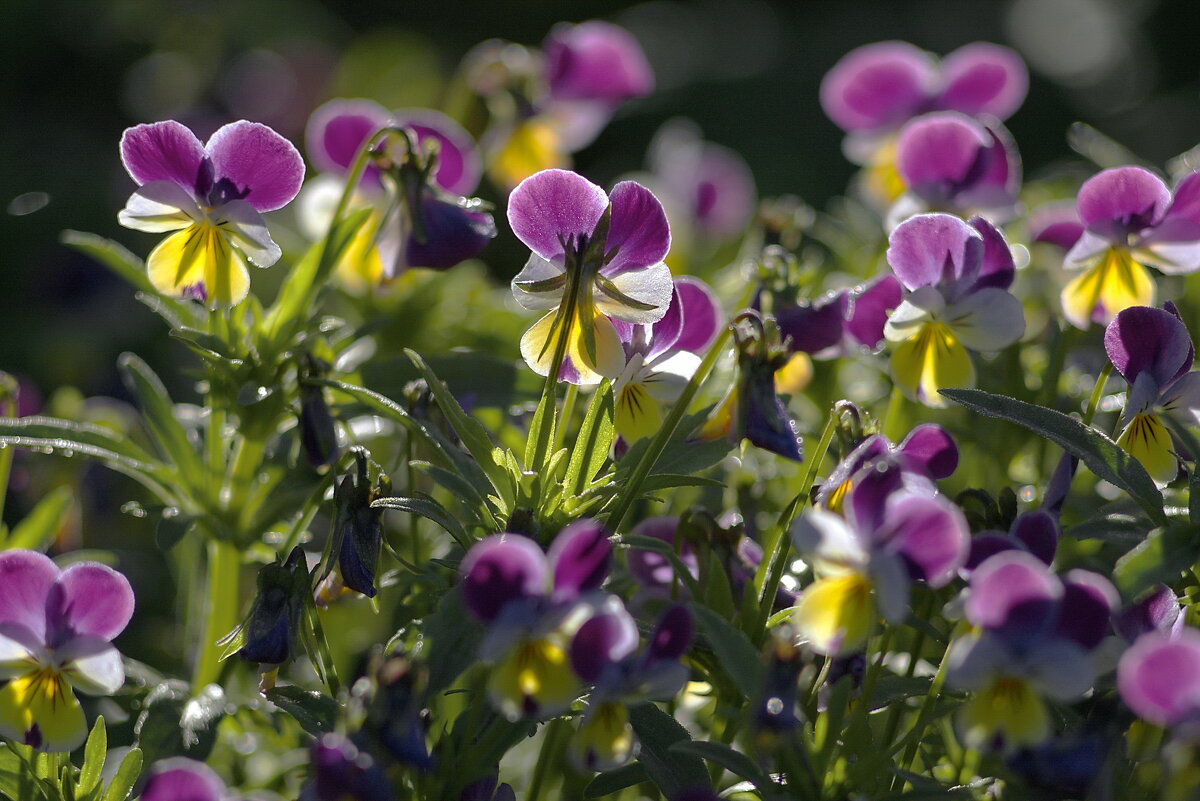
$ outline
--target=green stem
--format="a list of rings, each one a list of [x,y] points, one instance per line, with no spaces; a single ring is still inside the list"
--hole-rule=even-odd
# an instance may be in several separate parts
[[[553,445],[551,452],[556,452],[562,445],[567,427],[573,415],[579,392],[578,384],[569,384],[566,391],[558,421],[554,431]]]
[[[575,324],[581,286],[580,275],[584,266],[576,263],[579,256],[568,257],[567,272],[567,282],[555,327],[557,337],[550,367],[543,390],[535,418],[547,415],[540,420],[536,433],[535,447],[525,466],[529,470],[543,470],[557,419],[555,398],[559,381],[559,375],[565,356],[572,328]],[[540,492],[536,501],[539,508],[541,504]]]
[[[900,765],[906,770],[911,772],[913,764],[919,750],[921,740],[931,720],[933,709],[939,697],[947,672],[948,660],[943,656],[937,672],[918,712],[917,718],[912,729],[906,737],[907,744]],[[893,781],[892,789],[897,792],[906,782],[898,775]]]
[[[903,433],[902,424],[902,411],[905,399],[899,387],[894,385],[890,395],[883,426],[884,436],[892,442],[898,442]]]
[[[254,488],[262,465],[262,460],[266,444],[263,439],[248,436],[240,439],[236,445],[234,458],[229,468],[224,494],[227,499],[225,507],[231,514],[229,518],[234,527],[234,535],[238,543],[243,547],[249,544],[245,541],[248,534],[258,532],[244,532],[243,529],[246,500]]]
[[[207,602],[207,611],[200,644],[200,650],[193,675],[192,690],[196,694],[218,677],[220,669],[220,657],[222,648],[216,645],[217,641],[239,624],[239,576],[241,564],[241,553],[232,543],[211,537],[208,542],[208,560],[205,586]]]
[[[1099,404],[1102,398],[1109,377],[1113,368],[1112,363],[1108,361],[1097,378],[1083,420],[1084,426],[1090,426],[1098,409]]]
[[[527,801],[540,801],[547,776],[551,766],[557,760],[565,741],[564,736],[570,731],[564,718],[556,718],[547,725],[529,789],[526,795]]]

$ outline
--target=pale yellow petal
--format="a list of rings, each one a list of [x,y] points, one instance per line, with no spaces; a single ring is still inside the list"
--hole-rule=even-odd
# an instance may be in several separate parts
[[[42,668],[30,674],[13,680],[0,688],[0,734],[15,742],[27,744],[46,752],[64,752],[73,750],[82,744],[87,734],[86,722],[81,708],[69,684],[51,668]]]
[[[859,648],[865,643],[875,622],[875,606],[871,581],[859,573],[851,573],[820,579],[805,589],[794,610],[793,621],[801,638],[816,652],[831,656],[843,655]]]
[[[1111,248],[1103,253],[1094,265],[1075,278],[1062,290],[1061,297],[1065,318],[1078,328],[1086,329],[1094,322],[1107,325],[1119,311],[1132,306],[1149,306],[1154,304],[1155,288],[1153,280],[1147,268],[1135,261],[1127,250]]]
[[[944,407],[948,402],[938,392],[945,388],[972,388],[975,384],[975,373],[969,354],[945,324],[931,322],[922,326],[918,333],[903,342],[893,351],[890,362],[892,377],[905,396],[931,407]]]
[[[1169,432],[1159,418],[1153,414],[1136,414],[1119,437],[1117,444],[1140,462],[1152,478],[1161,486],[1166,484],[1175,478],[1179,470],[1178,461]]]

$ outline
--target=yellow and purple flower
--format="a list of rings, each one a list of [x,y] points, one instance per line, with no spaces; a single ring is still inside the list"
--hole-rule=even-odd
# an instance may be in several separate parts
[[[215,308],[235,305],[247,295],[250,282],[246,261],[267,268],[280,259],[281,251],[273,241],[261,214],[283,207],[295,197],[304,178],[304,164],[294,145],[265,125],[240,120],[222,127],[203,145],[191,130],[174,120],[140,125],[125,130],[119,145],[124,166],[139,186],[117,218],[123,226],[152,233],[175,232],[156,246],[147,259],[148,276],[155,289],[165,295],[196,298]]]
[[[959,454],[955,441],[943,428],[935,424],[927,423],[916,427],[898,444],[894,444],[881,434],[869,436],[856,446],[836,467],[818,489],[815,498],[817,507],[839,514],[843,514],[845,501],[851,490],[874,472],[884,469],[898,471],[900,483],[908,490],[932,496],[938,493],[933,482],[949,477],[958,468]]]
[[[618,183],[610,195],[578,174],[562,170],[545,170],[524,180],[509,196],[508,218],[515,235],[534,252],[523,269],[512,281],[512,294],[525,309],[550,311],[523,335],[520,348],[526,362],[538,375],[549,375],[558,339],[566,337],[566,353],[557,378],[579,384],[596,384],[603,378],[618,379],[626,365],[624,346],[613,322],[647,326],[664,318],[674,292],[670,272],[663,260],[670,246],[670,231],[661,204],[647,188],[630,181]]]
[[[33,551],[15,550],[0,553],[0,680],[7,680],[0,690],[0,736],[48,752],[69,752],[83,743],[88,731],[84,715],[72,688],[94,695],[110,695],[122,687],[125,675],[121,655],[110,641],[123,631],[133,613],[134,597],[128,581],[119,573],[97,562],[79,562],[61,571],[47,556]]]
[[[1191,173],[1179,183],[1174,194],[1159,177],[1143,168],[1128,166],[1103,171],[1085,182],[1077,195],[1077,208],[1084,230],[1065,257],[1064,268],[1083,271],[1062,290],[1061,299],[1065,318],[1073,325],[1084,330],[1094,322],[1108,324],[1119,311],[1132,306],[1148,306],[1154,302],[1155,286],[1147,264],[1168,275],[1190,273],[1200,268],[1200,173]]]
[[[1120,446],[1140,461],[1154,480],[1163,486],[1178,475],[1178,459],[1174,442],[1161,416],[1170,414],[1187,426],[1200,424],[1200,373],[1190,372],[1194,357],[1194,348],[1188,331],[1172,303],[1165,309],[1137,306],[1125,309],[1116,315],[1105,331],[1104,342],[1110,361],[1129,386],[1123,419],[1125,427],[1117,441]]]
[[[904,289],[894,275],[885,275],[851,288],[833,291],[811,300],[793,300],[776,296],[773,300],[772,312],[790,351],[809,354],[816,359],[836,358],[865,350],[874,352],[884,340],[884,328],[889,314],[900,304]]]
[[[940,388],[973,388],[977,376],[968,351],[993,352],[1015,343],[1025,332],[1023,305],[1007,290],[1013,281],[1015,269],[1011,250],[1000,231],[979,216],[967,222],[946,213],[916,215],[900,224],[890,235],[887,259],[898,279],[909,292],[887,321],[884,332],[887,339],[896,344],[890,362],[892,377],[906,397],[936,408],[947,404],[939,392]]]

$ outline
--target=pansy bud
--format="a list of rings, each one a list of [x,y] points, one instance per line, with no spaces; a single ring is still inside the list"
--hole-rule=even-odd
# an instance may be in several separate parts
[[[302,371],[299,387],[300,407],[298,426],[301,445],[311,467],[316,470],[322,470],[335,462],[338,457],[337,439],[334,420],[322,388],[303,379],[322,373],[321,366],[315,358],[308,356]]]
[[[387,479],[380,477],[381,487],[373,490],[369,482],[366,452],[360,448],[354,451],[356,466],[355,472],[344,477],[334,493],[334,529],[332,535],[338,548],[339,567],[345,586],[372,598],[376,593],[374,581],[378,566],[382,535],[382,508],[373,508],[372,503],[381,493]]]
[[[404,266],[437,269],[447,269],[475,256],[498,234],[492,215],[486,213],[482,201],[446,195],[426,185],[419,193],[409,210],[412,224],[405,238],[403,256]]]
[[[303,549],[297,545],[283,563],[277,562],[265,565],[260,569],[257,580],[257,593],[247,619],[230,637],[231,646],[238,645],[236,652],[246,660],[264,665],[283,665],[295,655],[307,595],[310,591],[309,574]]]

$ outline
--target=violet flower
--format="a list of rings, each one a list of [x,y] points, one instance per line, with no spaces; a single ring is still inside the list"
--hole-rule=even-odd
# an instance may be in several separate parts
[[[106,566],[95,562],[78,562],[61,571],[48,556],[29,550],[13,550],[0,553],[0,680],[7,681],[0,689],[0,736],[45,752],[70,752],[82,744],[88,733],[84,713],[71,688],[93,695],[110,695],[122,687],[125,675],[121,655],[111,642],[127,625],[134,610],[134,596],[126,577]]]
[[[959,454],[955,441],[943,428],[935,424],[929,423],[914,427],[900,444],[894,444],[881,434],[871,435],[857,445],[834,469],[820,487],[815,498],[816,506],[839,514],[843,512],[845,499],[850,491],[873,471],[888,469],[899,471],[900,483],[909,490],[933,496],[938,491],[932,482],[949,477],[957,469]]]
[[[299,801],[388,801],[395,797],[383,769],[369,753],[360,749],[354,741],[342,734],[329,733],[322,736],[313,743],[311,750],[311,764],[309,778],[299,797]]]
[[[202,762],[182,757],[175,757],[156,761],[150,771],[140,796],[140,801],[234,801],[234,796],[230,795],[224,782],[214,770]]]
[[[941,388],[971,388],[977,378],[968,351],[997,351],[1017,341],[1026,330],[1023,306],[1008,290],[1015,272],[1012,254],[1001,232],[983,218],[973,218],[967,223],[949,214],[922,214],[902,222],[889,236],[888,262],[909,293],[885,324],[885,338],[897,344],[890,361],[893,379],[907,397],[932,407],[946,406],[946,400],[938,393]]]
[[[1164,414],[1173,416],[1186,426],[1200,424],[1200,373],[1190,372],[1194,357],[1194,348],[1189,333],[1173,305],[1168,310],[1137,306],[1124,309],[1115,316],[1105,331],[1104,346],[1113,366],[1129,385],[1123,420],[1125,427],[1118,439],[1118,445],[1139,460],[1156,482],[1163,486],[1176,477],[1179,469],[1175,446],[1170,433],[1161,418]]]
[[[1123,701],[1141,718],[1194,740],[1200,732],[1195,726],[1200,720],[1200,632],[1185,626],[1176,632],[1155,631],[1144,634],[1123,655],[1117,668],[1117,687]]]
[[[147,258],[148,277],[156,290],[164,294],[198,299],[215,308],[236,305],[248,294],[250,281],[245,262],[268,268],[282,256],[260,214],[283,207],[295,197],[304,178],[304,164],[295,146],[267,126],[242,120],[222,127],[203,145],[191,130],[173,120],[135,126],[124,131],[120,145],[122,163],[139,186],[117,218],[126,227],[154,233],[177,231],[158,244]]]
[[[781,303],[777,301],[773,309],[780,331],[792,351],[807,353],[818,359],[836,358],[864,350],[874,351],[882,344],[887,317],[901,302],[904,289],[894,275],[885,275],[851,288],[834,291],[815,299]]]
[[[1155,301],[1154,281],[1145,266],[1150,265],[1167,274],[1186,274],[1200,268],[1200,172],[1187,175],[1177,186],[1174,195],[1160,178],[1143,168],[1128,166],[1103,171],[1084,183],[1077,196],[1077,209],[1085,230],[1066,255],[1064,265],[1067,270],[1084,270],[1062,290],[1061,299],[1066,320],[1084,330],[1094,322],[1107,323],[1120,311],[1131,306],[1149,306]]]
[[[539,375],[549,375],[559,337],[566,337],[565,356],[557,377],[578,384],[595,384],[605,377],[616,379],[625,368],[625,352],[613,321],[642,325],[654,323],[665,317],[673,289],[670,272],[663,260],[670,246],[670,231],[661,204],[647,188],[630,181],[618,183],[610,195],[578,174],[562,170],[545,170],[524,180],[509,196],[508,218],[515,235],[534,252],[523,269],[512,281],[512,292],[518,303],[530,310],[550,310],[521,338],[521,352],[527,364]]]
[[[1058,546],[1059,528],[1054,516],[1043,509],[1020,514],[1013,522],[1008,532],[990,531],[981,532],[972,539],[970,555],[962,571],[965,577],[986,560],[998,553],[1010,550],[1027,551],[1049,566],[1053,560]]]

